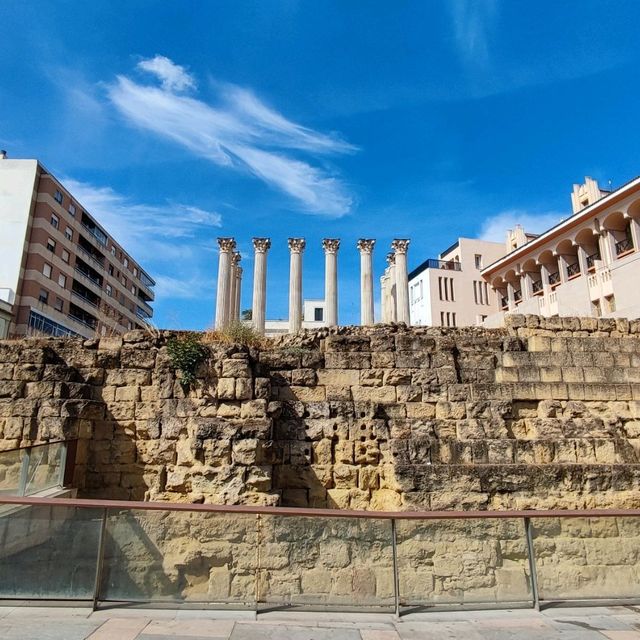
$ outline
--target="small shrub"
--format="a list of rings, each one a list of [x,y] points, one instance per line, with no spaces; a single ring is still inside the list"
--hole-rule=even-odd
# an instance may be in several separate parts
[[[204,342],[209,343],[224,342],[241,344],[247,346],[259,346],[264,342],[264,338],[254,330],[251,325],[236,321],[232,323],[223,330],[209,330],[204,335]]]
[[[196,372],[200,363],[204,361],[208,354],[206,346],[202,344],[201,335],[194,333],[187,333],[182,335],[170,338],[167,344],[167,349],[173,368],[180,372],[180,382],[182,386],[188,388],[192,386],[196,379]]]

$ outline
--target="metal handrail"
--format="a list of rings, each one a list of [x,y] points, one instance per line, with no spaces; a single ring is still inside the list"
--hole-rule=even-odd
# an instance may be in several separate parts
[[[595,265],[595,261],[597,260],[601,260],[601,256],[599,251],[594,252],[594,253],[587,256],[586,259],[587,268],[592,269]]]
[[[78,243],[77,247],[81,253],[85,255],[87,257],[94,263],[99,266],[100,269],[104,270],[104,264],[92,254],[91,253],[91,252],[87,250],[79,244]]]
[[[516,302],[520,302],[522,299],[522,291],[520,290],[515,290],[514,293],[514,301]]]
[[[82,277],[90,282],[99,289],[102,289],[102,286],[99,281],[95,280],[90,276],[76,266],[75,271]]]
[[[631,251],[634,249],[633,241],[628,238],[625,238],[615,244],[616,255],[620,256],[619,255],[626,252]]]
[[[541,279],[537,280],[532,283],[532,291],[534,294],[543,291],[543,283]]]
[[[82,294],[74,290],[71,291],[73,297],[74,296],[80,299],[86,303],[96,308],[99,308],[99,304],[92,301],[88,298]]]
[[[558,271],[555,272],[551,273],[550,273],[548,278],[550,286],[551,285],[555,285],[560,283],[560,275]]]
[[[575,262],[567,266],[567,275],[568,277],[572,277],[581,274],[579,262]]]
[[[378,519],[417,520],[475,519],[551,518],[556,517],[576,518],[593,517],[640,517],[640,509],[599,509],[569,510],[555,509],[551,510],[459,511],[371,511],[316,508],[282,507],[251,505],[225,505],[159,502],[155,501],[129,501],[69,498],[34,498],[14,496],[0,496],[0,504],[18,504],[40,506],[46,505],[85,508],[127,509],[151,511],[180,511],[195,512],[236,513],[299,517]]]

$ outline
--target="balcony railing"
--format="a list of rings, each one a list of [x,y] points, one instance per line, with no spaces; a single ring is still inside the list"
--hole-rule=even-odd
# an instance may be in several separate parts
[[[634,247],[632,240],[628,238],[625,238],[615,244],[615,250],[617,256],[633,251]]]
[[[102,286],[99,280],[92,277],[77,267],[75,267],[75,271],[80,277],[89,282],[94,286],[98,288],[98,289],[102,289]]]
[[[532,286],[532,290],[533,294],[537,294],[543,292],[543,283],[541,279],[539,280],[533,281]]]
[[[271,507],[0,496],[0,595],[1,599],[85,601],[96,608],[100,605],[164,602],[165,606],[235,607],[257,611],[278,607],[384,609],[399,615],[416,608],[440,605],[482,607],[536,607],[564,600],[640,600],[640,583],[628,576],[637,563],[639,509],[617,510],[441,511],[387,512]],[[569,558],[564,550],[575,541],[576,531],[588,553]],[[361,589],[350,588],[355,575],[360,577]],[[434,575],[455,576],[451,579],[434,581]]]
[[[558,271],[551,273],[549,275],[549,283],[552,287],[560,283],[560,274]]]
[[[99,244],[104,247],[107,245],[107,236],[100,230],[96,227],[92,228],[83,222],[81,224],[92,237],[96,239]]]
[[[595,268],[595,261],[600,260],[601,260],[600,252],[598,251],[597,251],[592,254],[587,256],[586,260],[586,264],[588,269],[592,269]]]
[[[514,293],[514,301],[517,303],[521,302],[522,298],[522,291],[520,290],[515,290]]]
[[[74,296],[80,299],[81,300],[85,303],[90,305],[96,308],[98,308],[98,303],[93,301],[86,296],[74,290],[71,291],[73,297]]]
[[[580,266],[578,262],[574,262],[574,263],[568,265],[567,268],[567,274],[568,278],[571,278],[580,275],[581,271],[580,270]]]
[[[94,264],[98,266],[102,271],[104,268],[104,264],[90,252],[78,244],[77,247],[80,252],[85,256]]]
[[[78,323],[83,325],[92,330],[95,330],[97,326],[97,320],[92,323],[85,320],[69,312],[68,316],[69,318]]]
[[[152,315],[142,308],[138,306],[136,306],[136,316],[140,318],[145,320],[149,319],[153,316]]]
[[[462,270],[460,262],[452,261],[446,261],[434,259],[428,259],[422,264],[426,264],[425,268],[432,269],[440,269],[445,270],[460,271]]]
[[[503,310],[507,310],[509,306],[509,304],[508,297],[504,296],[502,296],[501,299],[501,309]]]

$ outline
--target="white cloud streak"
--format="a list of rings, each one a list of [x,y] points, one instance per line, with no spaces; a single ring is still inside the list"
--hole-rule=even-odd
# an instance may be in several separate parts
[[[514,229],[518,224],[524,228],[527,233],[539,234],[558,223],[563,219],[563,214],[556,212],[546,212],[538,214],[531,213],[521,210],[514,209],[501,212],[493,216],[488,217],[483,222],[478,237],[482,240],[498,242],[504,242],[506,237],[507,230]]]
[[[498,0],[451,0],[448,4],[452,22],[454,38],[457,50],[464,63],[470,66],[483,68],[488,65],[490,57],[489,44],[498,12]]]
[[[119,76],[108,88],[109,97],[118,110],[131,124],[171,140],[220,166],[249,172],[270,186],[283,192],[296,201],[303,212],[338,218],[348,213],[353,203],[353,198],[342,181],[325,168],[298,157],[294,152],[302,152],[316,156],[355,152],[356,148],[332,134],[324,134],[294,123],[264,104],[251,91],[232,85],[223,85],[219,92],[220,105],[213,106],[190,96],[180,95],[157,74],[161,81],[161,87],[140,84],[124,76]]]
[[[160,81],[163,88],[168,91],[182,91],[196,88],[196,84],[194,78],[188,73],[184,67],[175,63],[165,56],[157,55],[153,58],[143,60],[138,63],[137,68],[156,76]]]

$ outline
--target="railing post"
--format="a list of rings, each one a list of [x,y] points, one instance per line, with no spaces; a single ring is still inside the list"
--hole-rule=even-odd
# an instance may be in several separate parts
[[[538,612],[540,609],[540,604],[538,586],[536,565],[531,526],[531,521],[529,517],[524,517],[524,522],[530,572],[533,601],[533,606]]]
[[[30,446],[24,450],[24,454],[21,463],[19,482],[18,493],[19,496],[26,496],[26,488],[28,480],[28,473],[30,462],[31,450]]]
[[[99,600],[102,577],[105,546],[105,539],[107,515],[107,509],[104,507],[102,514],[101,525],[99,535],[97,556],[96,565],[96,571],[93,596],[93,602],[92,607],[95,612],[97,609],[97,605]]]
[[[394,601],[395,617],[400,618],[400,595],[399,578],[397,554],[397,541],[396,520],[392,518],[391,521],[392,545],[393,573],[394,595]]]

